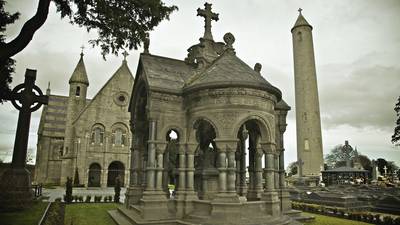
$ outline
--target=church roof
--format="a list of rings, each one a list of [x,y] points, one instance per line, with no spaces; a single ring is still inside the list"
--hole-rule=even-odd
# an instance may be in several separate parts
[[[268,91],[274,94],[278,99],[281,99],[281,93],[279,89],[273,86],[260,75],[235,55],[227,53],[220,56],[210,65],[201,71],[196,70],[194,67],[181,60],[174,59],[165,57],[147,54],[141,54],[140,63],[144,72],[146,80],[151,90],[165,91],[178,94],[188,91],[197,90],[207,88],[227,87],[231,86],[238,87],[250,87]]]
[[[273,86],[261,76],[261,74],[255,71],[249,66],[234,54],[229,52],[225,52],[220,56],[216,60],[200,73],[195,75],[190,81],[185,88],[185,91],[214,87],[226,87],[230,86],[239,87],[250,87],[265,90],[270,92],[277,96],[278,99],[281,99],[281,93],[279,89]]]
[[[307,21],[302,14],[300,8],[299,11],[300,12],[298,17],[292,29],[290,30],[293,31],[293,29],[294,29],[301,26],[309,26],[312,30],[312,27]]]
[[[190,74],[194,74],[194,68],[181,60],[164,57],[155,55],[145,54],[141,54],[140,59],[140,63],[145,74],[145,77],[150,88],[154,90],[165,91],[175,93],[181,93],[182,89],[185,85],[185,83],[189,80]]]
[[[81,53],[81,56],[79,61],[75,68],[69,81],[69,84],[74,83],[82,83],[88,85],[89,85],[89,82],[88,77],[86,71],[85,65],[83,59],[83,53]]]
[[[133,81],[133,76],[127,64],[127,61],[125,60],[124,59],[121,65],[117,70],[103,86],[96,94],[91,101],[87,104],[86,105],[77,116],[78,117],[74,118],[73,123],[75,123],[88,108],[95,102],[98,97],[103,91],[112,81],[113,80],[120,76],[123,76],[128,75]],[[125,82],[129,82],[128,80]]]

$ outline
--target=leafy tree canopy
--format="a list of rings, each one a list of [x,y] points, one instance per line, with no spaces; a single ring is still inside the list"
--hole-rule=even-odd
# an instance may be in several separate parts
[[[103,57],[108,54],[116,54],[123,49],[137,49],[146,38],[149,31],[153,30],[162,20],[169,19],[169,15],[174,11],[177,10],[177,6],[167,6],[160,0],[39,0],[38,6],[35,15],[24,24],[18,36],[6,43],[4,34],[7,25],[14,23],[20,17],[18,12],[11,13],[4,11],[5,0],[0,0],[0,102],[4,98],[4,94],[9,91],[9,85],[12,81],[11,77],[14,71],[14,65],[15,61],[11,58],[25,48],[32,39],[36,31],[43,25],[47,18],[49,11],[50,2],[54,3],[62,18],[68,18],[72,24],[76,24],[84,27],[89,31],[95,28],[98,32],[98,38],[89,41],[92,46],[100,46],[102,51]]]
[[[396,112],[397,117],[396,124],[394,131],[394,134],[392,136],[392,140],[391,140],[393,144],[400,145],[400,95],[394,109]]]

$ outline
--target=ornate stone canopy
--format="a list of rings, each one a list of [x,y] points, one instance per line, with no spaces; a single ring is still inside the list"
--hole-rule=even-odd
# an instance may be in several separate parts
[[[127,192],[127,207],[136,210],[121,209],[134,218],[140,218],[145,221],[156,220],[164,220],[175,221],[188,219],[195,224],[218,224],[228,222],[232,224],[246,224],[250,221],[261,224],[285,223],[291,220],[287,217],[282,215],[282,211],[291,210],[287,192],[285,192],[283,134],[285,130],[287,112],[291,108],[283,101],[281,91],[262,77],[260,63],[253,69],[236,56],[233,46],[235,39],[229,32],[223,36],[224,42],[215,42],[211,33],[211,20],[218,20],[218,14],[211,12],[211,4],[205,3],[205,9],[198,9],[198,15],[205,17],[205,32],[199,43],[189,47],[186,60],[178,60],[146,53],[141,54],[130,103],[131,125],[133,135],[130,185]],[[174,195],[170,195],[168,185],[175,185]],[[178,135],[174,140],[169,135],[173,131]]]

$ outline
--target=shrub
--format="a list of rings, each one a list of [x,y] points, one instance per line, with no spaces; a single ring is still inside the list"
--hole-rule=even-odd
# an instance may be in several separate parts
[[[83,202],[83,196],[79,196],[78,198],[79,202]]]
[[[67,203],[71,203],[73,199],[72,198],[72,186],[73,188],[72,182],[72,178],[68,177],[67,176],[66,189],[66,193],[65,202]]]
[[[383,219],[383,224],[388,225],[392,225],[393,223],[393,218],[389,216],[385,216]]]
[[[101,202],[102,196],[95,196],[94,198],[94,202]]]
[[[61,197],[59,197],[55,199],[55,202],[61,202]]]
[[[400,217],[398,217],[394,219],[393,222],[394,225],[400,225]]]
[[[338,209],[336,207],[332,209],[333,214],[335,214],[336,215],[338,211]]]
[[[90,202],[91,200],[91,196],[89,195],[87,196],[86,197],[85,202]]]

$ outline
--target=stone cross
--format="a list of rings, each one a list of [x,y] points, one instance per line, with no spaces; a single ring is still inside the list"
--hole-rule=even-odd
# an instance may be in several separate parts
[[[124,61],[126,61],[126,57],[129,55],[127,51],[125,50],[122,54],[124,57]]]
[[[35,84],[36,74],[36,70],[27,69],[25,75],[25,82],[16,86],[11,92],[6,94],[5,99],[11,101],[14,106],[19,110],[19,114],[11,167],[3,173],[0,182],[0,210],[18,211],[18,210],[31,207],[33,200],[33,196],[31,188],[30,173],[25,167],[26,161],[31,113],[39,109],[42,104],[48,104],[48,96],[44,95],[40,89]]]
[[[202,9],[198,8],[197,11],[197,16],[201,16],[204,17],[205,21],[205,30],[203,38],[209,40],[213,40],[213,39],[211,31],[211,21],[213,20],[218,21],[218,14],[211,11],[211,5],[213,4],[206,3],[204,4],[205,8],[206,9]]]
[[[387,169],[386,164],[383,169],[384,169],[384,174],[385,178],[387,175],[387,171],[388,167]]]
[[[83,56],[84,55],[83,51],[85,47],[84,46],[83,44],[80,48],[81,48],[81,54],[79,55]]]
[[[303,177],[302,171],[302,167],[304,163],[300,157],[297,162],[298,166],[298,169],[299,177]]]
[[[304,9],[300,8],[298,10],[299,14],[302,14],[302,10]]]
[[[6,99],[11,101],[15,108],[19,109],[19,115],[14,148],[12,160],[12,168],[23,168],[26,163],[26,159],[28,142],[31,113],[39,109],[42,104],[48,104],[48,96],[44,95],[40,89],[34,83],[36,79],[36,70],[26,69],[25,78],[24,83],[16,86],[12,91],[12,92],[6,95]]]

